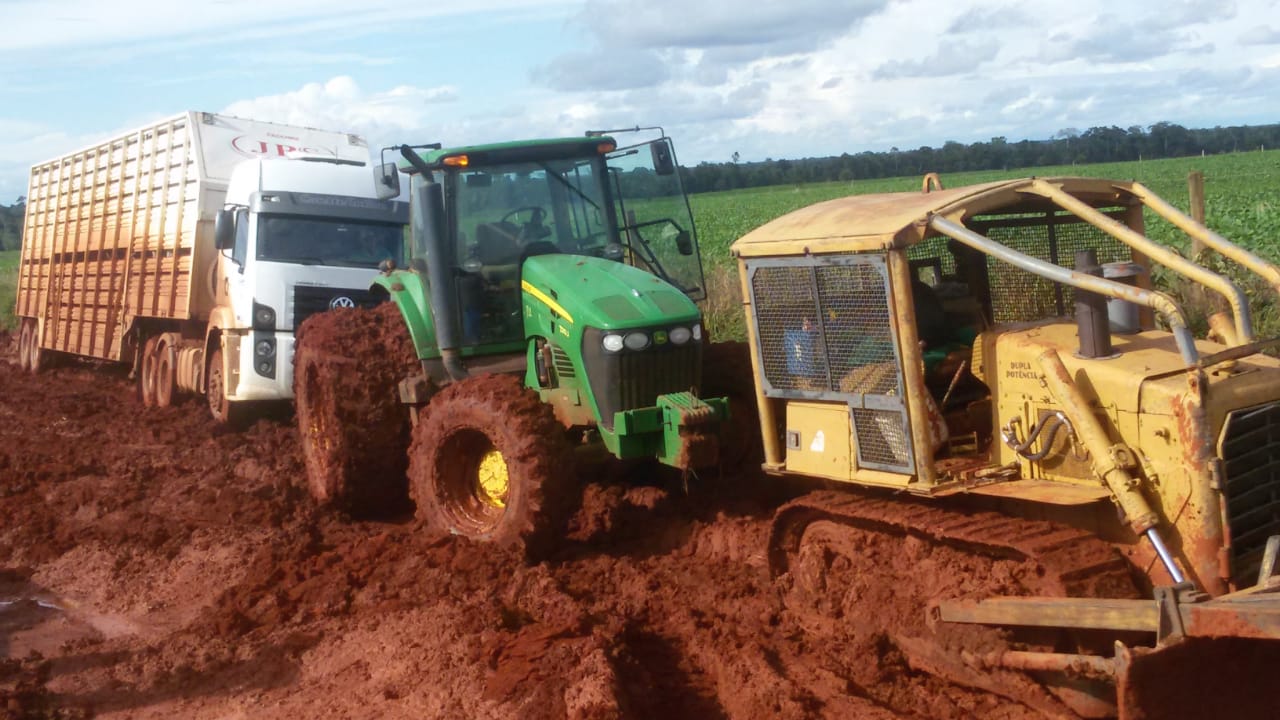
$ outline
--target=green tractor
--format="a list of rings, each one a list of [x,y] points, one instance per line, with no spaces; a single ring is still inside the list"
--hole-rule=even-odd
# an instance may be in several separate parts
[[[311,492],[318,500],[358,511],[384,506],[407,489],[419,517],[435,529],[533,551],[553,540],[574,498],[575,458],[592,448],[620,459],[651,458],[684,471],[718,464],[721,425],[728,417],[728,400],[702,397],[703,334],[697,301],[706,295],[689,203],[680,182],[669,137],[620,148],[611,136],[595,133],[581,137],[449,148],[401,146],[399,167],[384,163],[379,182],[398,193],[399,173],[409,174],[412,214],[410,260],[404,269],[385,261],[368,298],[355,299],[356,305],[391,300],[372,310],[334,310],[314,316],[301,331],[294,361],[297,416]]]

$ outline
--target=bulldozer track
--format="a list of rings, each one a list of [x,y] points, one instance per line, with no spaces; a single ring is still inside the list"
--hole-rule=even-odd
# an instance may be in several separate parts
[[[799,550],[806,528],[819,520],[885,534],[914,538],[997,559],[1012,559],[1034,562],[1040,570],[1035,590],[1047,594],[1076,597],[1137,598],[1130,565],[1112,546],[1086,531],[1045,521],[1024,519],[988,512],[972,512],[908,498],[878,496],[854,490],[813,492],[787,503],[776,512],[769,539],[769,568],[775,578],[788,571],[791,557]]]
[[[1114,687],[1103,683],[1080,684],[1066,678],[1038,678],[1013,670],[975,667],[965,659],[967,653],[1024,647],[1043,650],[1080,641],[1069,632],[1033,632],[937,622],[934,609],[939,601],[1010,595],[1138,598],[1131,566],[1112,546],[1085,531],[1073,527],[860,490],[811,492],[782,506],[775,514],[768,542],[768,568],[802,627],[829,647],[876,647],[866,639],[883,637],[905,657],[908,667],[944,683],[998,695],[1050,718],[1114,714]],[[880,696],[875,683],[862,682],[870,696]],[[900,700],[887,696],[878,699],[891,704]]]

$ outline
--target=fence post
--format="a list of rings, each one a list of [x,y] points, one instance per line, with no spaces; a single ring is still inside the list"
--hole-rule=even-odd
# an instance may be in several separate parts
[[[1190,200],[1190,213],[1193,219],[1201,225],[1205,225],[1205,211],[1204,178],[1203,171],[1191,171],[1188,176],[1188,184]],[[1204,248],[1203,243],[1192,237],[1191,255],[1195,258]]]

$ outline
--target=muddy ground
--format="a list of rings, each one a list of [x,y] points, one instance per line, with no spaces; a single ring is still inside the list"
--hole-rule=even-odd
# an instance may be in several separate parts
[[[765,545],[771,512],[785,497],[774,482],[749,475],[688,483],[646,466],[588,472],[569,538],[552,560],[536,565],[463,539],[438,537],[404,516],[355,519],[317,508],[307,495],[296,435],[289,419],[263,420],[240,432],[217,428],[194,399],[166,409],[143,408],[122,369],[70,361],[34,378],[18,372],[10,338],[0,340],[0,538],[0,718],[709,718],[1019,718],[1039,715],[998,697],[952,686],[914,670],[875,619],[891,610],[893,593],[880,593],[865,614],[844,618],[837,632],[783,602],[781,589],[765,570]]]

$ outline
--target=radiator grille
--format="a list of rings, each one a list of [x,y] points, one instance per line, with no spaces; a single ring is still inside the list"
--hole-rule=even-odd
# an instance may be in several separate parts
[[[690,342],[682,346],[671,344],[655,345],[640,351],[625,350],[614,353],[603,351],[601,342],[604,332],[596,328],[587,328],[584,334],[582,353],[585,373],[600,414],[599,422],[604,427],[612,430],[615,412],[655,406],[658,395],[692,390],[701,383],[701,343]],[[646,331],[651,333],[660,328],[654,328]]]
[[[698,384],[698,344],[691,343],[682,347],[642,352],[623,352],[619,359],[619,375],[615,380],[618,391],[619,404],[618,411],[654,406],[660,394],[688,391]]]
[[[1223,429],[1222,456],[1225,478],[1224,491],[1232,544],[1232,578],[1240,587],[1255,583],[1267,538],[1280,533],[1280,402],[1261,406],[1230,412]]]
[[[291,308],[293,320],[292,328],[296,329],[310,315],[329,310],[336,298],[349,298],[357,307],[371,308],[379,304],[379,299],[367,290],[297,285],[294,289]]]

